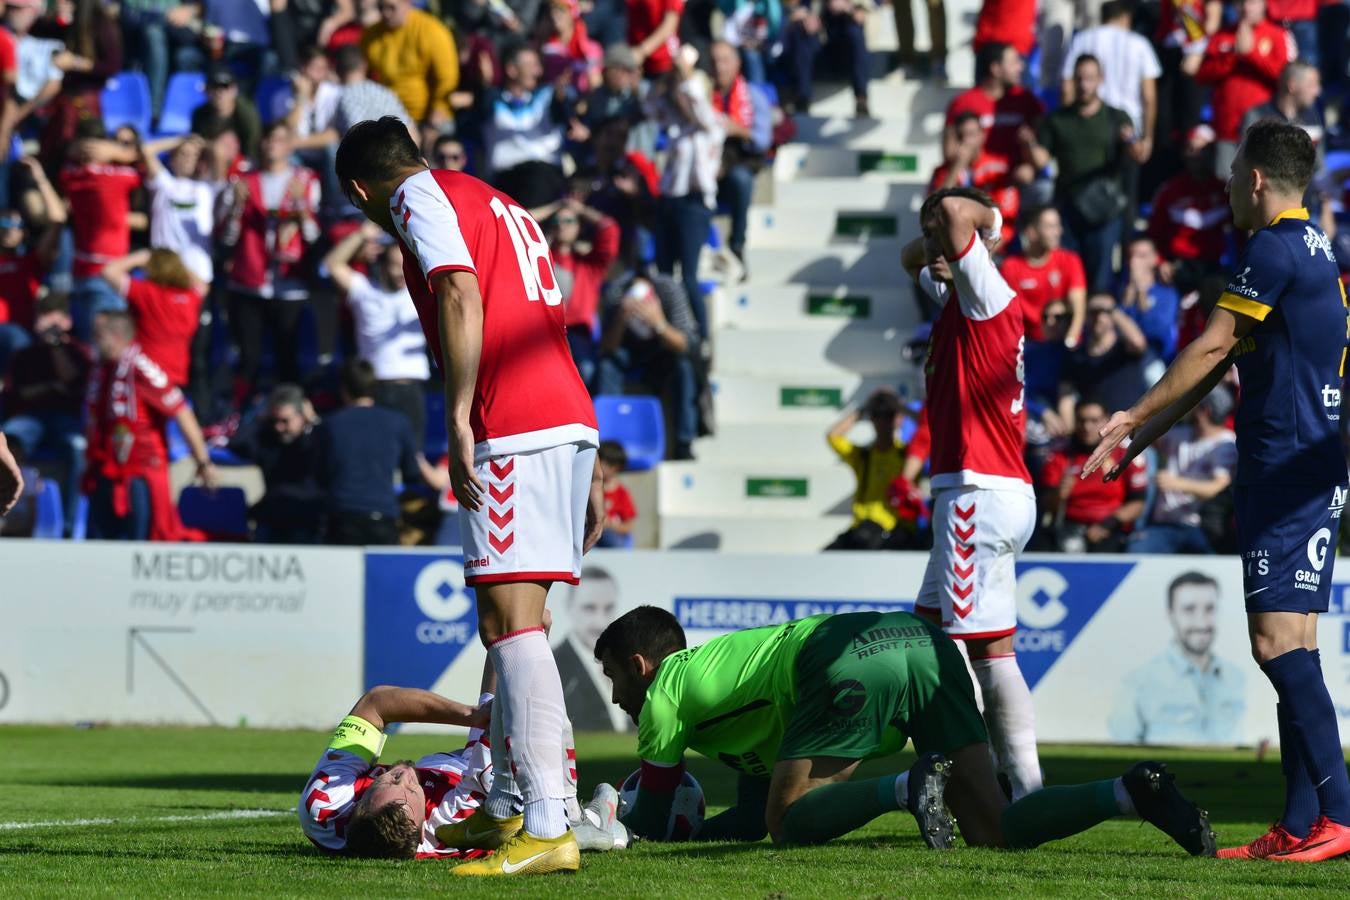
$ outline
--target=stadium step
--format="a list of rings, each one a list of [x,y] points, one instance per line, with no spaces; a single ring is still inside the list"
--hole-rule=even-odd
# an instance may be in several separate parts
[[[909,146],[894,145],[885,149],[852,149],[841,147],[812,145],[794,142],[779,148],[775,156],[773,171],[775,181],[789,181],[815,177],[864,178],[870,181],[885,181],[926,183],[943,158],[939,144]]]
[[[847,513],[856,481],[848,467],[824,457],[818,465],[800,466],[746,460],[732,465],[712,465],[701,462],[673,462],[662,465],[659,472],[658,503],[660,515],[763,515],[788,518]]]
[[[833,331],[850,324],[881,328],[897,328],[910,333],[921,319],[908,279],[902,279],[895,287],[847,290],[799,285],[753,287],[746,285],[731,285],[723,288],[715,306],[715,322],[719,327],[753,329],[785,329],[796,328]]]
[[[919,396],[923,373],[911,366],[891,376],[865,378],[855,375],[788,375],[766,376],[723,374],[713,373],[711,380],[718,426],[740,423],[786,423],[809,424],[819,429],[826,428],[837,419],[843,406],[861,403],[871,391],[883,386],[895,389],[906,399]]]
[[[941,131],[941,123],[931,132],[931,124],[923,120],[934,114],[944,115],[948,101],[959,92],[949,88],[941,88],[922,81],[906,79],[898,70],[870,82],[868,92],[870,112],[874,118],[860,120],[887,124],[899,120],[907,109],[911,115],[903,118],[924,131],[908,133],[904,142],[893,142],[892,146],[905,146],[921,139],[920,135],[930,135]],[[852,116],[855,110],[855,100],[851,91],[841,91],[824,96],[812,103],[810,111],[814,117],[839,117]]]
[[[752,287],[793,284],[828,286],[836,289],[842,285],[848,289],[892,285],[907,277],[900,265],[900,241],[892,239],[881,239],[862,244],[842,244],[821,246],[816,254],[803,249],[747,247],[746,262],[750,270]]]
[[[893,210],[853,210],[839,209],[827,215],[818,210],[770,206],[755,206],[749,210],[748,244],[755,247],[783,247],[815,249],[828,244],[847,244],[866,243],[878,239],[896,239],[899,235],[901,226],[898,213]]]
[[[891,115],[891,111],[873,105],[874,114],[883,114],[885,118],[856,118],[851,115],[852,97],[846,98],[848,113],[841,109],[825,115],[816,114],[795,116],[796,133],[793,141],[820,147],[832,147],[856,150],[879,150],[893,153],[902,148],[908,150],[918,147],[939,147],[945,120],[945,109],[950,98],[956,95],[957,91],[933,88],[921,93],[917,99],[914,116]]]
[[[806,179],[775,183],[775,205],[781,209],[807,210],[831,218],[836,210],[859,211],[892,211],[900,215],[900,223],[914,223],[913,214],[917,213],[925,193],[925,184],[907,183],[854,178],[806,178]],[[909,237],[914,237],[916,232],[910,231]],[[903,238],[905,229],[900,231]]]
[[[747,461],[800,466],[820,466],[837,458],[826,443],[826,424],[797,422],[793,423],[738,423],[720,424],[716,436],[696,441],[694,449],[698,462],[713,465],[742,464]],[[870,426],[860,423],[849,435],[856,442],[869,442],[872,438]],[[836,412],[830,417],[831,421],[840,413]]]
[[[899,373],[907,367],[901,353],[912,338],[911,332],[898,329],[879,329],[848,325],[837,331],[795,329],[791,330],[729,329],[719,331],[714,338],[716,348],[715,369],[720,374],[789,374],[799,376],[857,375],[883,377]]]
[[[851,515],[833,515],[805,518],[792,518],[757,516],[675,516],[662,516],[659,546],[664,549],[717,549],[728,552],[749,553],[811,553],[822,549],[851,524]]]

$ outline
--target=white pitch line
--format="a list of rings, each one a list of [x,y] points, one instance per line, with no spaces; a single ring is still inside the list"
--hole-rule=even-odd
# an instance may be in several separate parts
[[[77,827],[100,826],[127,823],[156,823],[210,821],[259,818],[292,813],[291,809],[280,810],[274,809],[239,809],[200,814],[185,814],[149,817],[112,818],[108,817],[24,822],[0,822],[0,831],[24,830],[42,828]]]

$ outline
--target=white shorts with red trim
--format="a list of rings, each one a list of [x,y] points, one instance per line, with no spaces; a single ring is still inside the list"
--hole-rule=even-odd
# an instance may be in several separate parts
[[[469,585],[538,580],[578,583],[582,558],[587,503],[597,448],[586,443],[573,443],[535,451],[491,458],[475,464],[475,472],[485,488],[484,503],[478,511],[471,511],[461,504],[459,512],[465,562],[465,581]]]
[[[934,544],[916,606],[916,613],[940,621],[947,634],[956,639],[988,639],[1011,635],[1016,629],[1016,556],[1025,548],[1034,530],[1036,515],[1035,499],[1022,492],[984,489],[968,486],[938,490],[933,499]]]

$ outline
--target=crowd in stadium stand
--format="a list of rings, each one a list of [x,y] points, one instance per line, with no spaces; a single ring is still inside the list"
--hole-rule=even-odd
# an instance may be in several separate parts
[[[709,313],[697,270],[715,214],[728,217],[716,262],[724,280],[744,279],[747,215],[757,176],[823,79],[852,86],[858,116],[869,116],[868,0],[257,0],[12,0],[0,4],[0,371],[5,373],[0,425],[27,465],[40,465],[61,496],[58,534],[80,531],[107,537],[195,536],[177,522],[169,496],[142,477],[180,454],[198,458],[200,481],[215,484],[215,461],[252,461],[261,467],[268,493],[249,515],[258,540],[397,541],[400,503],[344,491],[332,453],[367,440],[352,407],[393,411],[409,428],[385,429],[375,468],[427,489],[433,514],[443,482],[438,391],[392,239],[365,225],[336,182],[332,164],[339,137],[356,120],[400,116],[432,165],[476,173],[516,197],[547,229],[566,306],[567,335],[580,372],[595,394],[652,393],[664,402],[669,459],[686,459],[708,426]],[[1231,231],[1223,180],[1244,127],[1269,115],[1302,125],[1318,145],[1320,170],[1307,207],[1350,259],[1350,229],[1338,235],[1340,107],[1346,92],[1346,0],[1039,0],[988,0],[975,23],[975,83],[950,103],[934,187],[969,185],[988,191],[1004,214],[1000,266],[1024,302],[1029,456],[1042,495],[1042,549],[1221,551],[1230,537],[1225,488],[1232,471],[1230,416],[1237,385],[1222,388],[1142,471],[1111,486],[1079,483],[1073,474],[1094,440],[1090,422],[1128,404],[1203,325],[1242,237]],[[845,437],[857,414],[831,431],[832,446],[860,475],[854,525],[833,547],[907,547],[923,543],[923,416],[889,395],[858,404],[872,424],[908,422],[918,436],[863,453]],[[912,0],[891,0],[905,76],[947,82],[945,9],[929,0],[930,51],[916,52]],[[632,498],[619,498],[616,535],[631,528]]]
[[[1331,236],[1350,272],[1350,229],[1338,230],[1348,137],[1338,127],[1347,93],[1347,4],[1338,0],[1190,0],[1075,2],[987,0],[976,21],[974,86],[952,99],[947,111],[942,164],[932,173],[930,189],[970,185],[988,193],[1004,215],[1000,269],[1022,300],[1027,338],[1025,353],[1028,462],[1038,486],[1040,521],[1032,549],[1069,551],[1207,553],[1231,551],[1234,532],[1229,488],[1236,462],[1231,417],[1239,387],[1231,377],[1162,443],[1113,484],[1077,475],[1109,413],[1129,406],[1200,329],[1220,294],[1244,236],[1232,230],[1224,183],[1243,131],[1257,120],[1275,118],[1304,127],[1318,149],[1318,175],[1305,201],[1311,217]],[[924,458],[922,409],[911,411],[914,443],[897,457],[888,438],[863,455],[835,427],[829,442],[859,475],[853,525],[832,547],[884,546],[908,546],[922,533],[927,510],[910,498]],[[874,395],[860,409],[866,416],[880,401]]]

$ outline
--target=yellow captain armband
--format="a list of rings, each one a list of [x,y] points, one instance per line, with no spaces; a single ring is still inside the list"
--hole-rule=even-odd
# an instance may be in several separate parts
[[[1273,308],[1258,301],[1243,297],[1228,291],[1224,291],[1216,305],[1259,321],[1264,321]]]
[[[345,751],[361,757],[371,763],[378,759],[387,736],[369,722],[359,716],[348,715],[341,722],[333,734],[327,749]]]

